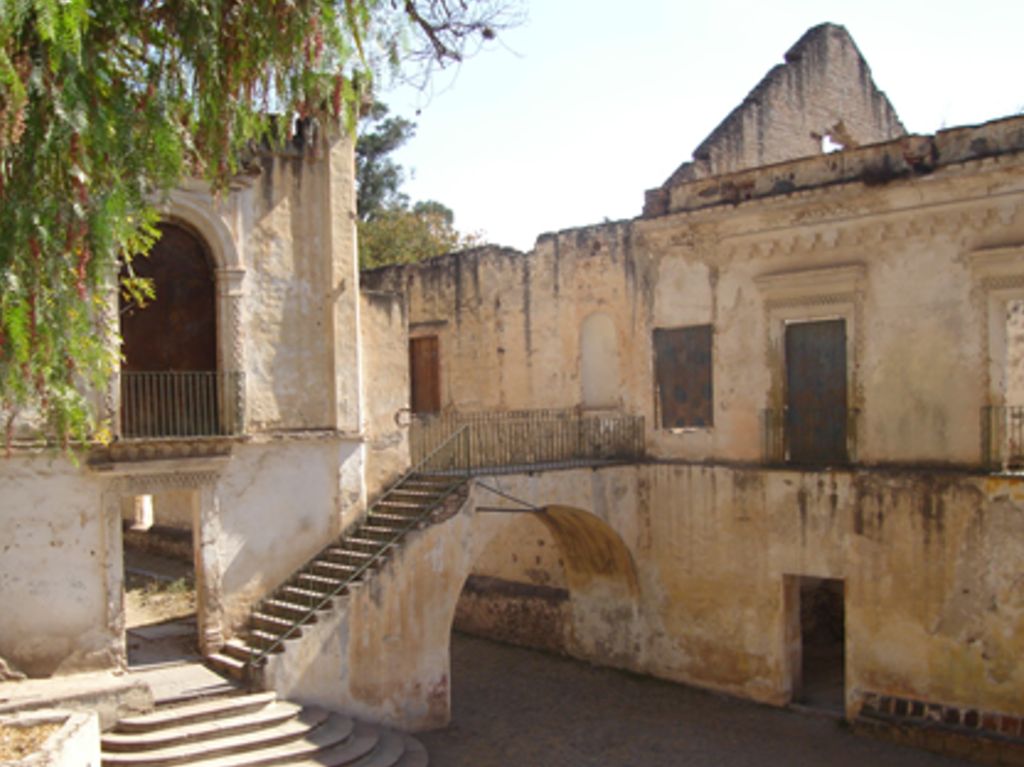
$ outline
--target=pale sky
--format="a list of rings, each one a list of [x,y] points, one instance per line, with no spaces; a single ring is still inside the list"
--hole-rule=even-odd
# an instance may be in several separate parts
[[[396,157],[410,176],[404,188],[413,200],[437,199],[454,210],[458,229],[483,233],[485,241],[529,250],[540,233],[639,215],[645,190],[660,185],[802,35],[807,28],[826,21],[845,25],[869,64],[876,84],[886,93],[909,132],[930,133],[943,127],[978,123],[1024,110],[1024,0],[861,0],[844,2],[789,0],[688,2],[677,0],[523,0],[528,20],[454,71],[436,76],[430,94],[395,88],[381,95],[394,111],[418,122],[417,135]]]

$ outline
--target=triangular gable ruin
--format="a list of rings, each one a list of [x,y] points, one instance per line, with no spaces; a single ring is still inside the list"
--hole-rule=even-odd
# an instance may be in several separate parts
[[[843,148],[888,141],[905,135],[906,131],[888,98],[874,83],[869,67],[847,30],[840,25],[825,23],[809,29],[785,55],[785,63],[774,66],[747,96],[707,137],[693,152],[693,158],[679,166],[660,188],[649,191],[645,214],[657,214],[659,202],[667,189],[677,184],[822,153],[825,138]]]

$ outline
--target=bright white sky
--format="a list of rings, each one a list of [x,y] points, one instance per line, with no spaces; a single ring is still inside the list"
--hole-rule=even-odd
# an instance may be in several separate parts
[[[394,111],[418,122],[417,136],[396,157],[410,175],[404,188],[413,200],[436,199],[454,210],[459,230],[482,233],[487,241],[529,250],[540,233],[639,215],[645,189],[659,186],[717,124],[737,105],[807,28],[827,20],[847,27],[870,66],[876,83],[887,94],[909,132],[931,133],[940,128],[981,122],[1024,110],[1024,0],[849,0],[845,2],[793,0],[706,0],[700,3],[673,0],[525,0],[527,21],[454,71],[436,77],[431,94],[396,89],[381,95]]]

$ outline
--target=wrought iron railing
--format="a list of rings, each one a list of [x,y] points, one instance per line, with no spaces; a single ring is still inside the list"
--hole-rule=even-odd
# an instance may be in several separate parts
[[[466,429],[467,466],[472,470],[548,465],[556,466],[591,465],[596,463],[637,460],[644,456],[644,420],[642,416],[590,413],[574,409],[542,409],[497,412],[493,411],[463,413],[459,412],[414,416],[410,428],[410,449],[413,462],[428,454],[452,434],[461,429]]]
[[[185,438],[235,435],[242,431],[243,374],[239,372],[194,371],[190,372],[120,372],[120,439],[138,439]]]
[[[762,454],[764,462],[770,464],[785,464],[798,462],[793,454],[793,425],[790,421],[787,408],[762,410]],[[847,408],[845,423],[837,438],[841,444],[828,444],[830,440],[823,440],[824,450],[820,457],[820,462],[817,458],[804,456],[799,462],[803,464],[842,465],[856,462],[857,428],[860,411],[856,408]],[[820,419],[822,429],[835,429],[833,411],[818,413],[812,411],[809,415],[805,414],[805,422],[802,426],[806,434],[813,434],[815,430],[815,419]],[[813,438],[809,445],[803,445],[804,452],[813,453]]]
[[[993,470],[1024,469],[1024,406],[1016,405],[984,406],[981,413],[982,455],[985,466]]]
[[[467,432],[464,428],[451,435],[404,474],[370,505],[371,512],[376,505],[399,493],[406,481],[422,475],[440,475],[448,479],[443,490],[416,515],[410,515],[406,524],[394,528],[391,537],[379,539],[381,544],[371,555],[330,590],[318,594],[304,603],[305,611],[289,628],[248,658],[246,668],[251,682],[255,682],[255,672],[264,665],[269,655],[279,650],[287,640],[298,636],[303,626],[311,622],[317,612],[347,590],[366,573],[376,567],[380,561],[407,534],[418,526],[456,492],[469,478]],[[327,548],[343,543],[347,535],[356,534],[366,522],[366,518],[342,535],[340,541],[332,542]]]

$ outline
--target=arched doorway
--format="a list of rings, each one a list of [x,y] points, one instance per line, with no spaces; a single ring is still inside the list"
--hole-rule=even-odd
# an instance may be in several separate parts
[[[204,242],[189,229],[177,223],[165,223],[160,226],[161,237],[148,256],[135,258],[131,264],[135,275],[152,281],[157,296],[143,307],[121,296],[120,308],[122,344],[120,437],[130,439],[214,436],[225,433],[228,418],[226,377],[218,375],[216,295],[213,265]]]
[[[133,275],[151,280],[156,296],[142,306],[121,295],[120,312],[122,364],[120,378],[120,438],[126,440],[183,440],[226,434],[225,402],[230,401],[227,377],[218,373],[217,303],[214,263],[203,239],[182,223],[166,222],[160,225],[160,238],[149,254],[132,259]],[[173,476],[141,475],[125,481],[117,499],[122,517],[123,581],[127,658],[130,666],[141,666],[198,656],[197,623],[211,624],[210,615],[197,615],[197,592],[202,592],[206,579],[197,547],[204,490]]]

